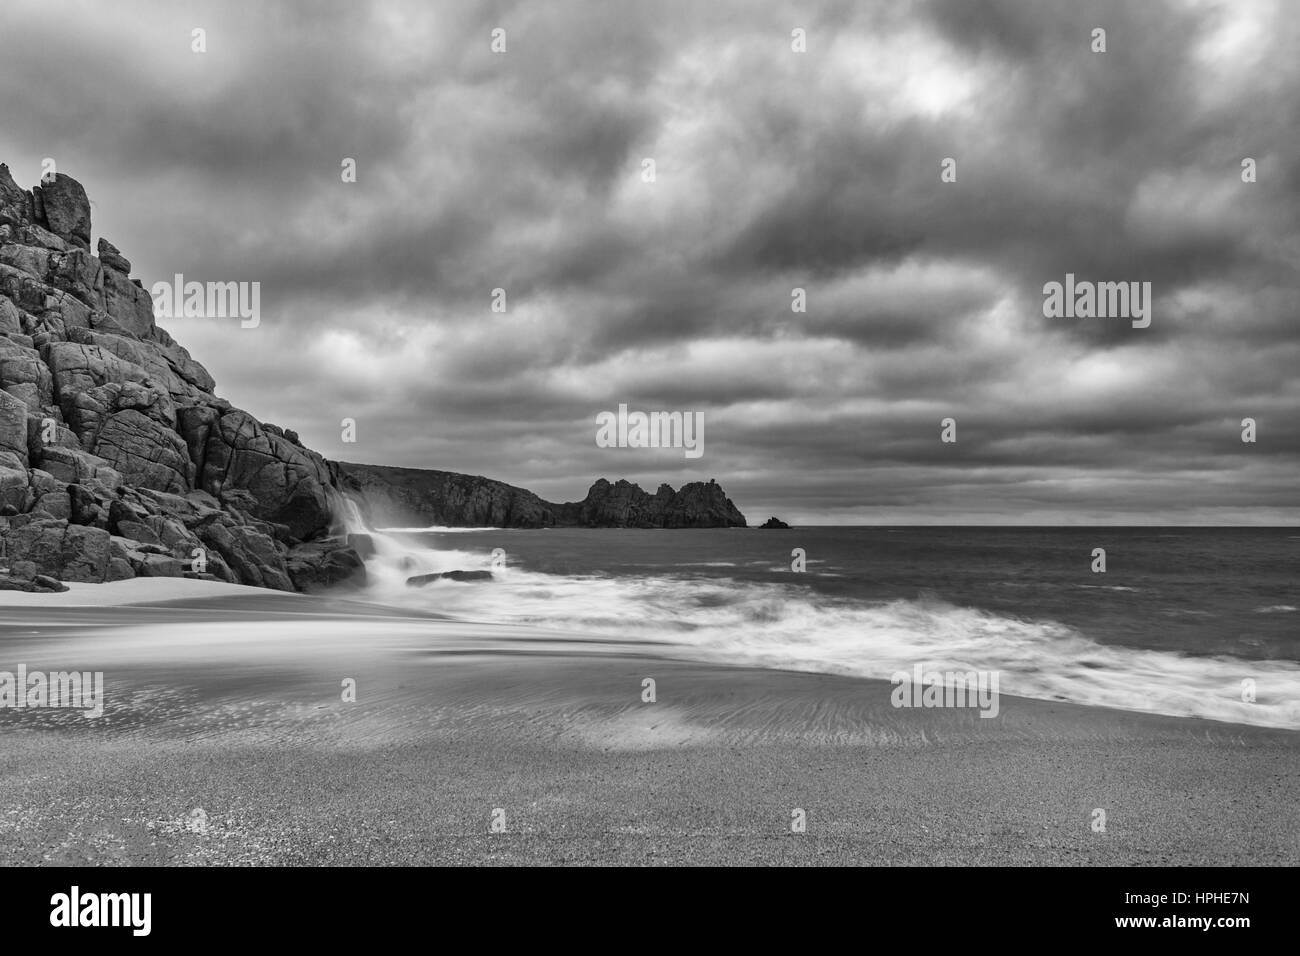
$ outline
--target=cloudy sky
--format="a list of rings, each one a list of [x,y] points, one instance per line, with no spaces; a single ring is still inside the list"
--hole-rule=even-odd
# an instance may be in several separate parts
[[[261,282],[261,327],[212,318],[163,322],[216,376],[219,393],[332,458],[488,474],[559,501],[580,499],[594,477],[628,477],[646,487],[716,477],[752,522],[774,513],[796,523],[1296,523],[1300,518],[1300,23],[1280,0],[1213,2],[736,2],[304,3],[5,0],[0,9],[0,159],[30,189],[46,156],[84,184],[94,204],[94,232],[119,246],[146,287],[163,278]],[[1151,281],[1153,323],[1043,317],[1043,285],[1070,272],[1088,281]],[[619,406],[704,413],[706,453],[596,447],[596,414]],[[1258,421],[1258,443],[1241,442],[1242,418]],[[357,443],[342,442],[341,419],[357,420]],[[945,417],[957,420],[957,443],[940,442]],[[807,313],[791,312],[793,288],[806,289]],[[356,159],[357,183],[342,182],[343,159]],[[1245,157],[1256,160],[1257,183],[1241,182]],[[494,288],[506,289],[507,312],[491,311]],[[193,29],[205,29],[207,53],[192,52]],[[956,160],[956,182],[941,182],[943,159]],[[1095,27],[1106,29],[1106,53],[1092,52]],[[506,52],[490,50],[493,29],[505,30]],[[806,53],[792,50],[792,30],[806,31]]]

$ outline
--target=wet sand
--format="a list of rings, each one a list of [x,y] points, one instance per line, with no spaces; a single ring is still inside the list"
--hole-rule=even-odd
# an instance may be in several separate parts
[[[168,601],[139,604],[158,584],[138,581],[53,595],[0,595],[0,670],[103,670],[105,715],[92,721],[71,710],[0,709],[0,865],[85,864],[985,864],[1000,865],[1297,864],[1300,852],[1300,732],[1155,716],[1003,696],[994,720],[967,710],[894,709],[887,682],[701,664],[681,659],[681,648],[458,621],[349,601],[197,585]],[[655,679],[656,702],[642,702],[644,678]],[[356,702],[342,700],[346,678],[356,680]],[[794,811],[802,809],[807,831],[791,832]],[[1097,808],[1105,810],[1105,832],[1093,830]]]

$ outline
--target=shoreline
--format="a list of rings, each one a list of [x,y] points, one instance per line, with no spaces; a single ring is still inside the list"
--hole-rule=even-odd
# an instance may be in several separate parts
[[[303,594],[243,585],[183,578],[138,578],[99,584],[68,582],[69,591],[57,593],[0,592],[0,612],[10,607],[21,612],[0,619],[0,648],[10,629],[51,626],[58,630],[86,626],[112,628],[166,623],[166,615],[196,624],[208,620],[214,611],[234,620],[257,621],[266,613],[328,625],[331,620],[426,622],[481,638],[500,633],[562,654],[564,646],[588,644],[598,648],[621,643],[633,654],[645,650],[647,660],[675,660],[680,663],[725,672],[742,671],[832,678],[879,686],[885,699],[894,688],[887,679],[806,669],[761,666],[750,663],[649,654],[654,650],[683,646],[679,642],[634,640],[619,642],[599,633],[569,635],[547,628],[468,618],[417,608],[383,604],[367,599],[364,589],[320,594]],[[1217,719],[1212,717],[1134,710],[1113,706],[999,693],[999,698],[1034,705],[1073,707],[1112,714],[1188,722],[1248,730],[1300,734],[1300,729]],[[75,612],[69,620],[25,615],[21,611],[44,608]],[[156,645],[183,654],[183,643]],[[163,616],[155,622],[140,617],[148,612]],[[946,708],[905,707],[901,710],[941,710]],[[105,619],[95,619],[95,611],[104,611]]]
[[[961,710],[892,708],[888,681],[693,662],[645,645],[399,612],[387,615],[359,602],[263,592],[257,600],[241,595],[6,614],[0,629],[0,663],[105,670],[107,711],[96,721],[68,711],[0,710],[0,865],[523,864],[919,864],[1077,865],[1210,864],[1294,865],[1300,861],[1300,737],[1293,731],[1004,696],[996,719]],[[356,680],[356,702],[341,700],[344,678]],[[641,700],[646,677],[655,679],[656,701]],[[790,832],[795,811],[803,810],[806,832]],[[504,814],[505,833],[489,832],[497,810]],[[1106,832],[1092,829],[1097,809],[1106,811]]]

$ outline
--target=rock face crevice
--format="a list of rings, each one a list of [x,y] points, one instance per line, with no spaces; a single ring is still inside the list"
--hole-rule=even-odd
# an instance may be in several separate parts
[[[291,591],[364,580],[364,564],[342,537],[329,537],[338,494],[327,462],[292,436],[217,397],[212,376],[154,320],[152,299],[118,249],[103,238],[92,255],[90,203],[82,186],[62,173],[26,192],[0,164],[0,573],[0,582],[27,589],[38,576],[81,582],[103,582],[138,576],[189,576]]]

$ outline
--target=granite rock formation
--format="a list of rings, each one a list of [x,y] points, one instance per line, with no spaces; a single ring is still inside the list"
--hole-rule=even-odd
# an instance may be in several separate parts
[[[541,527],[558,526],[670,528],[743,527],[746,521],[715,481],[690,483],[677,492],[663,484],[653,496],[627,481],[598,480],[581,503],[552,504],[523,489],[481,477],[445,472],[328,462],[302,444],[295,432],[265,423],[216,395],[214,378],[155,321],[152,299],[119,249],[101,237],[91,252],[91,207],[83,186],[62,173],[24,191],[0,163],[0,590],[57,591],[63,581],[100,583],[135,577],[198,577],[288,591],[305,591],[363,582],[373,541],[338,522],[344,496],[355,498],[372,525]]]
[[[91,206],[82,185],[61,173],[27,192],[0,163],[0,570],[10,585],[28,587],[41,578],[102,583],[137,576],[188,576],[297,591],[364,578],[364,564],[343,538],[329,536],[338,494],[328,462],[287,433],[216,397],[214,379],[154,319],[152,300],[119,250],[103,238],[91,254]]]

